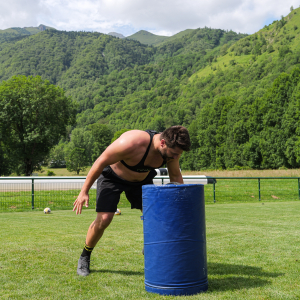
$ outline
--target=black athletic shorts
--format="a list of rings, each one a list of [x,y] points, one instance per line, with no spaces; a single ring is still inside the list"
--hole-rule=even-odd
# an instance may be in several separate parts
[[[128,200],[131,204],[131,209],[142,209],[142,186],[148,184],[153,184],[153,179],[157,174],[155,170],[151,170],[147,177],[143,181],[137,182],[133,182],[127,181],[121,178],[114,172],[110,166],[104,168],[102,173],[99,177],[97,183],[96,212],[115,212],[120,199],[120,194],[124,191]]]

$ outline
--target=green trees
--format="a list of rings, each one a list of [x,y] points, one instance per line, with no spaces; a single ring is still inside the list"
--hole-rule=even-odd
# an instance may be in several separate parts
[[[217,169],[240,168],[267,169],[277,169],[281,167],[294,168],[300,168],[300,140],[299,136],[300,130],[300,68],[294,68],[290,74],[282,73],[274,80],[272,86],[261,95],[246,99],[235,100],[229,97],[216,97],[213,102],[205,105],[196,119],[191,124],[189,128],[192,140],[192,152],[182,156],[182,167],[192,169],[219,168]]]
[[[61,168],[66,167],[65,154],[65,149],[64,151],[65,145],[62,141],[60,143],[51,149],[49,157],[50,157],[49,166],[53,168]]]
[[[110,145],[113,135],[112,131],[107,125],[103,124],[96,123],[89,126],[90,130],[91,128],[93,146],[92,147],[92,161],[95,161],[108,146]]]
[[[76,172],[76,173],[78,176],[80,171],[84,171],[88,165],[89,164],[85,149],[84,148],[74,147],[69,154],[66,162],[67,170],[71,172]]]
[[[111,143],[112,143],[116,140],[125,132],[129,131],[131,129],[123,129],[121,130],[120,130],[114,133],[112,140],[111,138]]]
[[[38,75],[37,77],[14,76],[10,80],[2,82],[0,86],[0,121],[1,143],[5,148],[5,150],[13,162],[13,169],[19,174],[24,174],[28,176],[35,170],[39,168],[44,159],[48,154],[50,150],[66,132],[66,126],[75,124],[76,107],[70,98],[65,96],[64,91],[60,88],[52,85],[47,81],[42,80]]]
[[[111,142],[113,135],[112,131],[110,127],[104,124],[95,123],[84,128],[75,128],[71,133],[69,142],[61,140],[56,146],[52,148],[50,154],[49,159],[49,163],[50,167],[63,167],[66,165],[68,170],[72,172],[76,172],[78,175],[80,171],[83,171],[96,160]]]
[[[9,156],[9,151],[8,153],[7,149],[1,140],[0,141],[0,176],[4,175],[5,176],[10,175],[12,171],[12,164],[13,160],[12,157]],[[0,136],[1,138],[1,134]]]
[[[259,133],[260,135],[260,146],[262,157],[262,168],[278,168],[282,166],[295,168],[300,166],[299,145],[299,139],[298,134],[300,127],[300,104],[299,100],[300,96],[299,90],[300,72],[300,68],[296,68],[289,74],[283,73],[275,80],[271,89],[264,95],[259,104],[255,102],[255,105],[259,107],[258,121],[262,123],[263,127]]]
[[[68,158],[70,155],[73,149],[76,148],[84,149],[84,156],[86,157],[87,165],[92,163],[92,158],[91,160],[93,143],[92,139],[92,135],[90,131],[83,128],[75,128],[72,132],[71,134],[70,141],[65,147],[65,154],[66,160],[70,160]]]

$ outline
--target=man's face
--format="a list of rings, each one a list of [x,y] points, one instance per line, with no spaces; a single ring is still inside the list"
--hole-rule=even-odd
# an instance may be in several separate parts
[[[164,140],[161,140],[161,146],[159,150],[160,153],[162,157],[166,162],[170,161],[174,159],[178,159],[181,154],[183,153],[183,150],[178,147],[172,148],[167,147]]]

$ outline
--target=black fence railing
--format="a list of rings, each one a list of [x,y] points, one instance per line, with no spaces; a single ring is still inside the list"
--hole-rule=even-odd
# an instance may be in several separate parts
[[[207,186],[205,197],[207,202],[208,198],[214,202],[244,202],[263,201],[283,201],[300,200],[300,177],[213,177],[218,182],[211,185],[213,187]]]
[[[72,209],[73,203],[77,197],[86,178],[84,177],[0,177],[0,212],[9,211],[43,210],[46,206],[52,209]],[[206,203],[254,202],[261,201],[291,201],[300,199],[300,177],[217,177],[195,176],[183,176],[185,183],[198,184],[205,184],[205,199]],[[90,191],[90,208],[95,208],[96,192],[96,184],[94,184]],[[169,182],[169,176],[156,176],[154,180],[154,184],[165,184]],[[124,207],[129,206],[126,196],[122,194],[119,206]]]

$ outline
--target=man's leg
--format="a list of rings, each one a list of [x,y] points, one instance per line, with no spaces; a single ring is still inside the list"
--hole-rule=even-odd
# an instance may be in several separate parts
[[[89,275],[90,271],[89,267],[90,265],[90,256],[93,249],[102,236],[104,232],[104,230],[108,227],[112,220],[114,216],[114,213],[108,212],[98,212],[95,221],[93,221],[88,230],[87,236],[86,239],[86,245],[79,259],[78,263],[77,274],[82,276],[86,276]]]
[[[102,236],[104,232],[104,231],[110,224],[114,216],[114,212],[98,212],[95,221],[93,221],[88,230],[87,236],[86,239],[86,243],[89,247],[94,248]]]

